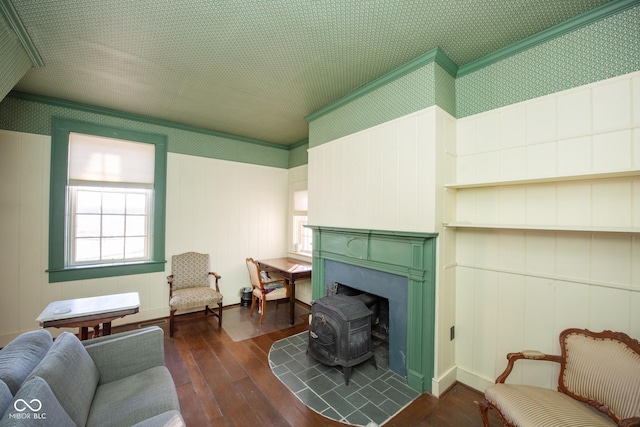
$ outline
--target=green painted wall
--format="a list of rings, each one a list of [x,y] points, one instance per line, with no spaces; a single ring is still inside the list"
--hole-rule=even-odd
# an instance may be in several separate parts
[[[311,120],[309,128],[309,146],[314,147],[350,134],[372,127],[425,108],[435,105],[439,98],[443,103],[442,107],[454,115],[454,107],[453,78],[435,62],[431,62],[418,69],[389,82],[385,85],[363,95],[343,106]],[[446,95],[447,88],[452,91]],[[437,83],[442,84],[437,90]]]
[[[299,142],[290,147],[289,154],[289,168],[293,168],[299,166],[304,165],[308,163],[308,147],[309,149],[308,139]]]
[[[180,125],[173,126],[168,122],[144,118],[82,105],[51,100],[51,102],[38,102],[9,95],[0,104],[0,129],[46,135],[51,135],[51,118],[56,117],[80,120],[98,124],[163,135],[168,136],[168,152],[282,168],[289,169],[289,152],[287,147],[277,147],[273,144],[248,142],[223,136],[216,133]]]
[[[639,5],[575,30],[542,44],[530,48],[503,60],[456,79],[455,83],[456,101],[456,117],[460,118],[557,92],[640,70],[640,5]]]

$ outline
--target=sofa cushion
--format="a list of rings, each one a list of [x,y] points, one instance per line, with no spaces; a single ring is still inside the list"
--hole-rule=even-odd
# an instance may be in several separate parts
[[[0,379],[0,414],[4,413],[13,399],[13,395],[6,384]]]
[[[615,425],[609,417],[560,392],[545,388],[534,386],[498,383],[490,386],[485,391],[486,399],[497,406],[507,421],[516,425],[531,426],[562,427],[573,426],[610,427]]]
[[[33,377],[24,383],[16,395],[12,403],[6,411],[0,423],[0,427],[7,427],[11,426],[22,427],[65,426],[75,426],[75,424],[64,409],[60,404],[47,383],[41,377]]]
[[[99,379],[99,372],[90,356],[78,338],[69,332],[63,332],[54,342],[50,350],[40,364],[34,369],[32,376],[42,377],[49,385],[54,394],[62,406],[73,420],[77,426],[85,426],[94,395]]]
[[[87,423],[89,427],[102,426],[130,426],[167,411],[174,410],[180,410],[176,390],[171,376],[165,365],[145,370],[127,377],[98,386],[95,395]]]
[[[156,427],[160,426],[167,427],[182,427],[186,425],[179,411],[175,410],[171,410],[173,411],[168,411],[148,419],[136,424],[131,427]]]
[[[49,332],[43,329],[39,329],[21,334],[4,347],[0,352],[0,380],[4,381],[13,395],[15,395],[23,382],[41,361],[52,345],[53,340]]]

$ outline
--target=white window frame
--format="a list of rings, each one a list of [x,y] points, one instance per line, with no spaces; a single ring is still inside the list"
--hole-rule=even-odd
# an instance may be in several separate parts
[[[68,189],[68,196],[67,217],[69,221],[67,240],[67,258],[69,266],[92,265],[139,261],[146,261],[151,259],[151,249],[153,245],[152,226],[153,218],[151,214],[151,207],[153,203],[153,191],[149,189],[142,189],[122,187],[105,187],[90,185],[70,185]],[[145,194],[145,208],[143,214],[128,214],[125,207],[125,212],[117,215],[124,216],[124,232],[122,236],[105,236],[102,228],[103,218],[112,214],[103,212],[105,205],[101,203],[102,211],[98,213],[79,213],[77,207],[77,195],[78,191],[88,191],[100,193],[102,198],[107,193],[117,193],[124,194],[126,199],[126,194]],[[76,218],[80,215],[91,215],[100,216],[100,235],[91,237],[81,237],[77,236]],[[100,240],[99,258],[95,259],[77,260],[77,241],[89,238],[96,238]],[[123,238],[123,258],[106,257],[103,252],[103,240],[113,238]],[[137,257],[127,256],[126,249],[126,240],[132,237],[144,237],[144,244],[143,255]],[[135,236],[128,236],[126,228],[127,217],[141,217],[145,218],[144,234]]]
[[[307,225],[308,217],[308,208],[305,206],[303,210],[300,206],[296,206],[296,193],[302,191],[307,193],[307,199],[308,201],[307,182],[291,185],[291,208],[290,231],[291,237],[290,241],[292,246],[293,253],[305,256],[312,256],[312,231],[304,226]]]

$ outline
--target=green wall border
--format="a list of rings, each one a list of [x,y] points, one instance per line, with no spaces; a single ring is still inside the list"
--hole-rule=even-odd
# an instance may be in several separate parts
[[[7,95],[22,100],[34,102],[91,113],[155,125],[204,134],[232,140],[284,150],[288,150],[288,146],[268,142],[218,131],[210,130],[176,122],[116,110],[74,102],[46,96],[29,94],[22,92],[12,91]]]
[[[494,52],[479,59],[459,67],[456,77],[461,77],[476,71],[536,46],[547,42],[580,28],[591,24],[621,12],[638,5],[638,0],[615,0],[610,2],[540,32]]]
[[[165,265],[166,181],[167,157],[167,139],[165,135],[154,134],[102,125],[70,119],[54,117],[51,124],[51,168],[50,191],[49,236],[49,283],[164,271]],[[69,132],[76,132],[154,144],[156,148],[154,186],[153,227],[153,245],[150,261],[139,262],[68,267],[65,262],[67,177]]]
[[[428,64],[434,62],[441,66],[446,72],[455,78],[458,67],[439,47],[436,47],[401,66],[367,84],[326,106],[304,117],[309,123],[327,114],[340,108],[345,105],[374,91],[379,88],[388,84]]]

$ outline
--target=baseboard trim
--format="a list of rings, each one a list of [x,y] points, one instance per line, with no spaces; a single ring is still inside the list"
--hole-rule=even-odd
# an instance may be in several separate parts
[[[444,395],[457,381],[457,368],[454,366],[447,371],[437,379],[435,377],[432,381],[432,394],[437,397]]]
[[[456,368],[457,374],[457,381],[474,389],[483,392],[490,385],[494,384],[495,380],[493,379],[488,379],[471,372],[459,367]]]

